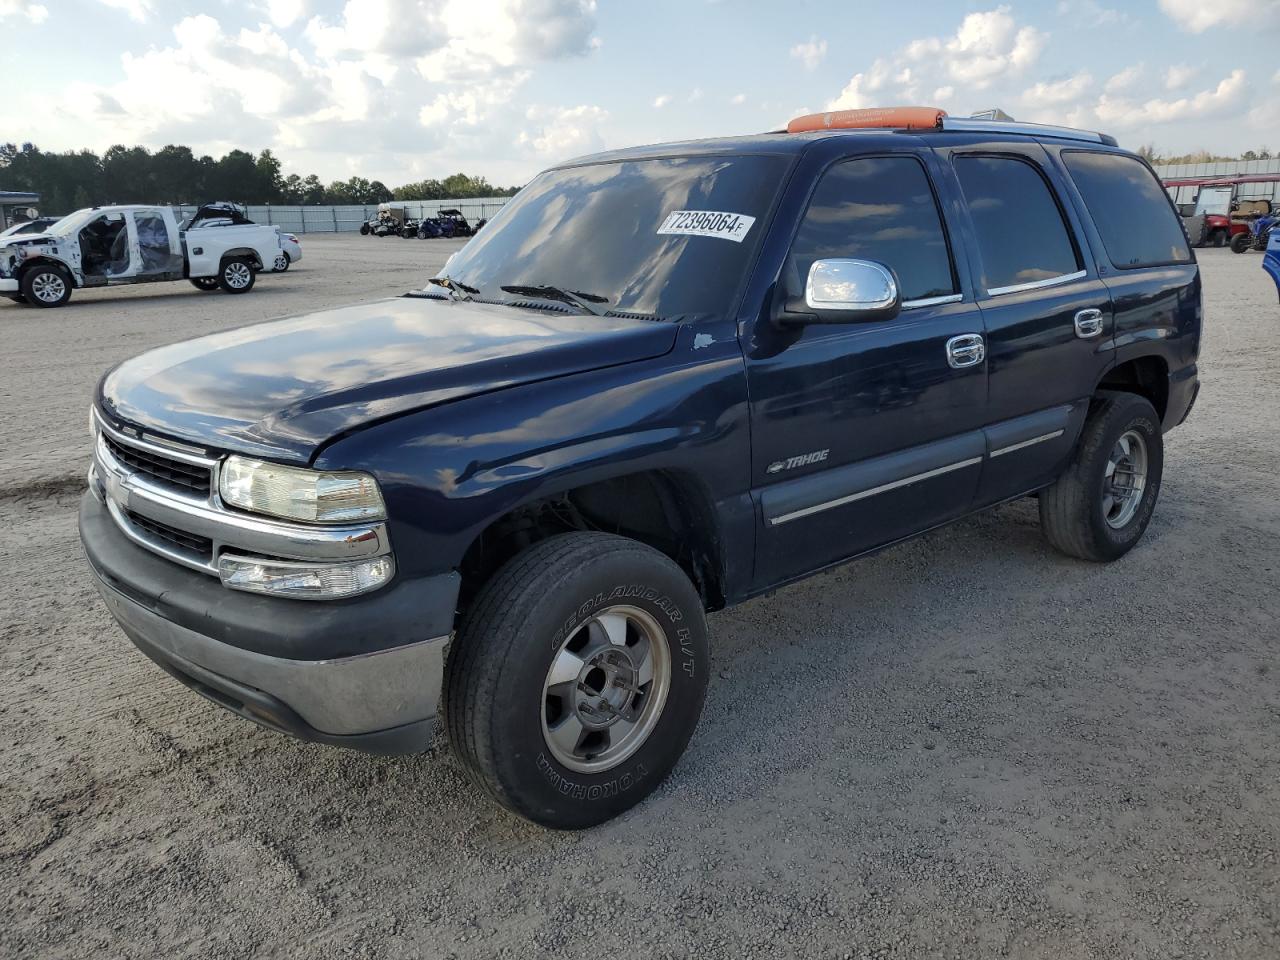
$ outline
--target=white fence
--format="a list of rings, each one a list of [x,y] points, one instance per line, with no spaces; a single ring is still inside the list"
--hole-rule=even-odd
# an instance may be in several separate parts
[[[1160,164],[1153,167],[1162,179],[1220,177],[1254,175],[1280,175],[1280,157],[1272,159],[1247,161],[1243,160],[1188,164]],[[1265,183],[1238,184],[1236,194],[1239,199],[1268,199],[1275,203],[1280,200],[1280,182]],[[1170,191],[1176,203],[1189,203],[1194,201],[1199,187],[1181,186]]]
[[[364,205],[314,206],[282,205],[248,205],[247,216],[257,223],[280,226],[283,231],[295,233],[328,233],[355,232],[377,212],[377,204]],[[436,216],[437,212],[444,209],[457,209],[474,225],[479,219],[490,219],[510,199],[505,197],[404,201],[393,201],[391,205],[405,208],[407,216],[414,219]],[[193,205],[174,206],[177,217],[181,220],[191,216],[198,208]]]

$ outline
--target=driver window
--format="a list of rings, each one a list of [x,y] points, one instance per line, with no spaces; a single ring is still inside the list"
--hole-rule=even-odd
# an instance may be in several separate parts
[[[903,303],[955,294],[958,290],[939,210],[925,169],[916,158],[899,156],[850,160],[831,167],[819,182],[798,232],[787,265],[789,289],[802,290],[811,265],[816,259],[849,258],[877,261],[890,267],[897,273]]]
[[[92,221],[81,230],[79,238],[83,272],[88,276],[112,276],[125,272],[129,266],[129,253],[128,236],[124,214],[107,214]]]

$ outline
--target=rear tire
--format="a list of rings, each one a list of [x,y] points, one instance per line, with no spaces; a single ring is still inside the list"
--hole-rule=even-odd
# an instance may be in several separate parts
[[[506,808],[541,825],[561,829],[584,828],[606,821],[638,803],[666,778],[683,752],[701,715],[710,661],[701,599],[682,570],[666,556],[641,543],[614,535],[593,532],[558,535],[535,544],[512,559],[484,586],[464,617],[446,662],[442,709],[449,741],[471,778]]]
[[[1247,252],[1253,244],[1253,240],[1250,235],[1241,233],[1231,237],[1230,244],[1230,248],[1233,253],[1242,254]]]
[[[362,223],[359,229],[360,236],[366,236],[370,233],[371,229],[368,223]]]
[[[242,258],[233,258],[225,261],[221,264],[217,280],[218,286],[225,292],[233,294],[243,294],[251,290],[256,282],[257,270],[249,260]]]
[[[20,282],[21,294],[29,305],[41,308],[51,308],[63,306],[70,298],[73,285],[70,277],[64,270],[49,264],[38,264],[25,271]]]
[[[1228,233],[1226,229],[1221,228],[1217,228],[1210,232],[1208,240],[1209,245],[1220,248],[1228,244]]]
[[[1041,527],[1048,542],[1062,553],[1085,560],[1107,563],[1124,555],[1141,539],[1155,508],[1162,479],[1163,451],[1160,420],[1150,402],[1137,394],[1110,392],[1099,395],[1087,420],[1074,459],[1061,476],[1039,496]]]

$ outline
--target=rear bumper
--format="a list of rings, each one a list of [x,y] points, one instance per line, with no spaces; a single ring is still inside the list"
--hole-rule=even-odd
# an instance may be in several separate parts
[[[14,278],[0,278],[0,293],[13,293],[21,291],[18,279]]]
[[[140,650],[191,689],[245,718],[303,739],[385,754],[417,753],[429,747],[441,688],[448,633],[422,629],[436,621],[435,611],[419,609],[414,630],[403,625],[405,598],[393,587],[341,604],[271,599],[226,590],[214,578],[179,567],[136,546],[115,526],[102,504],[87,494],[80,509],[80,535],[101,596],[121,628]],[[363,652],[335,655],[337,633],[345,636],[345,646],[359,642],[362,633],[379,634],[380,644]],[[256,629],[235,629],[238,622],[256,621]],[[428,586],[421,582],[405,584],[414,594]],[[400,642],[385,646],[388,633]],[[216,607],[204,596],[211,591]]]

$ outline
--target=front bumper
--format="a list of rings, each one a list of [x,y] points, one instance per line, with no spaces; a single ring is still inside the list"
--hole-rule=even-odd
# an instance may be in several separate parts
[[[0,278],[0,293],[13,293],[21,291],[18,279],[14,278]]]
[[[441,687],[448,632],[439,625],[451,620],[457,585],[451,577],[404,583],[338,604],[266,598],[227,590],[210,577],[180,567],[133,544],[116,525],[101,502],[87,493],[80,504],[80,534],[99,590],[111,614],[140,650],[196,692],[254,722],[304,739],[385,754],[417,753],[429,747]]]

